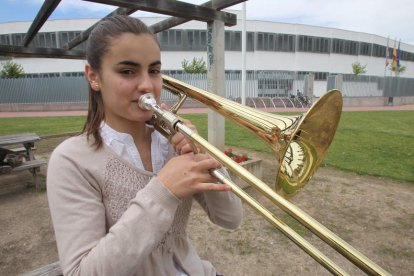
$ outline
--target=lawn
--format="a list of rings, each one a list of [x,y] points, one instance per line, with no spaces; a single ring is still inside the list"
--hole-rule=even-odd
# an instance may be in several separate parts
[[[323,162],[322,166],[329,166],[358,173],[414,182],[414,111],[377,111],[373,112],[343,112],[336,135],[327,156]],[[55,135],[62,133],[76,132],[81,130],[85,119],[84,115],[71,117],[6,118],[0,118],[0,135],[28,132],[35,132],[41,136]],[[226,145],[230,147],[238,147],[270,152],[269,148],[253,134],[226,119]],[[199,132],[203,137],[207,137],[207,114],[192,114],[182,116],[191,120],[197,127]]]

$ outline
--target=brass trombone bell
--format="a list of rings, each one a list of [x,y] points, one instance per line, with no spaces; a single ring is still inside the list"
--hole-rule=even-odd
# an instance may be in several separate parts
[[[177,111],[187,97],[194,99],[227,118],[231,119],[239,125],[248,129],[265,141],[272,150],[278,162],[276,169],[277,173],[275,184],[275,191],[286,198],[294,196],[312,177],[325,156],[332,141],[338,125],[342,109],[342,97],[340,91],[332,90],[323,95],[310,109],[307,113],[297,116],[287,116],[272,114],[241,105],[235,102],[189,85],[167,76],[163,76],[165,88],[178,96],[180,99],[177,105],[173,107],[173,113]]]

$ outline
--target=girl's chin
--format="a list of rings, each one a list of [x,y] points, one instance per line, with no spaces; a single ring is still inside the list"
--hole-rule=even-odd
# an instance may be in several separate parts
[[[135,118],[140,121],[144,122],[148,121],[152,118],[153,114],[153,112],[151,111],[145,111],[141,110],[138,115],[137,113],[135,117]]]

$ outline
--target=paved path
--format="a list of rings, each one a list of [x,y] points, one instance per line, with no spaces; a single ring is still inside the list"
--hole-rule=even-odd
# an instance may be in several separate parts
[[[53,111],[37,112],[0,112],[0,118],[28,117],[67,116],[86,116],[87,112],[85,111]],[[380,106],[358,107],[344,107],[342,111],[368,111],[391,110],[414,110],[414,105],[401,105],[399,106]],[[307,108],[270,108],[266,109],[259,109],[268,112],[306,112]],[[182,108],[179,113],[181,114],[185,114],[206,113],[208,109],[206,108]]]

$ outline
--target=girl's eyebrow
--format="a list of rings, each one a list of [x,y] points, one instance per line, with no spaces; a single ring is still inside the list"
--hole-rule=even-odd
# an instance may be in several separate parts
[[[161,61],[159,60],[153,62],[149,65],[152,66],[161,65]]]
[[[127,65],[136,67],[140,67],[141,65],[138,63],[133,61],[127,60],[123,60],[125,61],[121,61],[117,64],[120,65]],[[152,66],[161,65],[161,61],[159,60],[153,62],[149,65]]]

